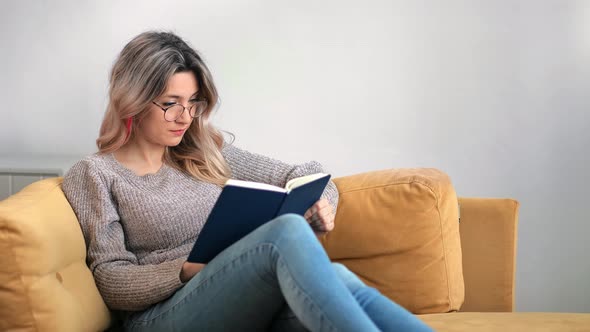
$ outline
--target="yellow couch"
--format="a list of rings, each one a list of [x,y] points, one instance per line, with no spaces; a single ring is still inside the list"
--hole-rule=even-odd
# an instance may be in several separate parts
[[[413,312],[438,331],[590,331],[590,314],[514,313],[514,276],[518,203],[510,199],[457,198],[448,176],[435,169],[391,169],[338,178],[334,180],[340,192],[340,201],[336,218],[336,229],[321,240],[331,258],[345,264],[365,281]],[[36,182],[0,203],[0,331],[97,331],[107,329],[111,321],[111,315],[102,300],[85,261],[85,244],[75,216],[60,188],[61,177]]]

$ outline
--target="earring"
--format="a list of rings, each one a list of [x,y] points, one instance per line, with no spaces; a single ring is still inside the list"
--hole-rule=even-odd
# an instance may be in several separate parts
[[[127,117],[126,125],[127,133],[126,140],[128,139],[131,133],[131,129],[133,118],[134,117],[129,117],[128,119]]]

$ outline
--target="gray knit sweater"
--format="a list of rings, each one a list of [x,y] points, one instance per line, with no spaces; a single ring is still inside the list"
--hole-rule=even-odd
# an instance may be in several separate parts
[[[112,154],[93,154],[76,163],[65,175],[62,188],[80,223],[87,246],[87,262],[92,272],[98,288],[106,304],[113,310],[134,311],[142,310],[169,297],[183,285],[179,278],[180,270],[216,201],[222,189],[215,185],[197,180],[165,164],[157,173],[139,176],[119,163]],[[232,178],[284,186],[291,178],[325,171],[320,163],[313,161],[298,165],[292,165],[226,144],[221,152],[232,170]],[[328,199],[335,212],[338,200],[338,191],[331,180],[322,196]]]

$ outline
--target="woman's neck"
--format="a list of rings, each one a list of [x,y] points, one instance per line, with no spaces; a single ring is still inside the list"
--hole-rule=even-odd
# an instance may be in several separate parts
[[[136,169],[141,169],[149,173],[152,171],[157,171],[163,165],[163,158],[165,150],[165,146],[155,146],[151,143],[140,140],[133,140],[126,144],[114,153],[116,159],[129,167]]]

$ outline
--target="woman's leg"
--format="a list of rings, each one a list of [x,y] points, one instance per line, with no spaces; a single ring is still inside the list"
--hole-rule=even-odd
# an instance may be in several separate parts
[[[225,331],[230,330],[251,331],[268,329],[286,302],[305,327],[313,331],[378,331],[376,327],[338,277],[323,248],[304,218],[292,213],[277,218],[259,228],[221,253],[182,288],[170,298],[131,318],[126,325],[134,330],[188,330]]]
[[[325,251],[305,219],[299,215],[288,214],[278,218],[274,221],[284,224],[278,236],[269,241],[277,251],[275,268],[279,286],[287,304],[296,316],[306,328],[312,331],[378,331],[377,327],[369,318],[355,300],[344,284],[339,279]]]
[[[274,318],[268,332],[307,332],[309,331],[303,324],[295,315],[289,306],[286,303],[285,305],[275,318]]]
[[[188,282],[168,299],[153,306],[143,312],[131,316],[125,323],[126,330],[135,331],[212,331],[265,331],[285,303],[275,278],[268,276],[268,258],[272,253],[269,246],[253,245],[244,247],[237,246],[220,254],[208,264]]]
[[[353,273],[340,263],[332,263],[338,277],[346,286],[371,320],[376,324],[381,331],[401,331],[432,332],[433,330],[408,311],[380,293],[375,289],[366,285]],[[303,332],[307,330],[298,319],[289,307],[286,305],[274,320],[271,329],[272,332]]]
[[[371,319],[379,328],[382,331],[409,331],[424,332],[428,331],[432,332],[433,330],[411,313],[402,307],[383,295],[377,290],[364,284],[358,277],[342,264],[336,263],[332,263],[339,277],[339,279],[343,281],[350,292],[352,293],[356,300]]]

